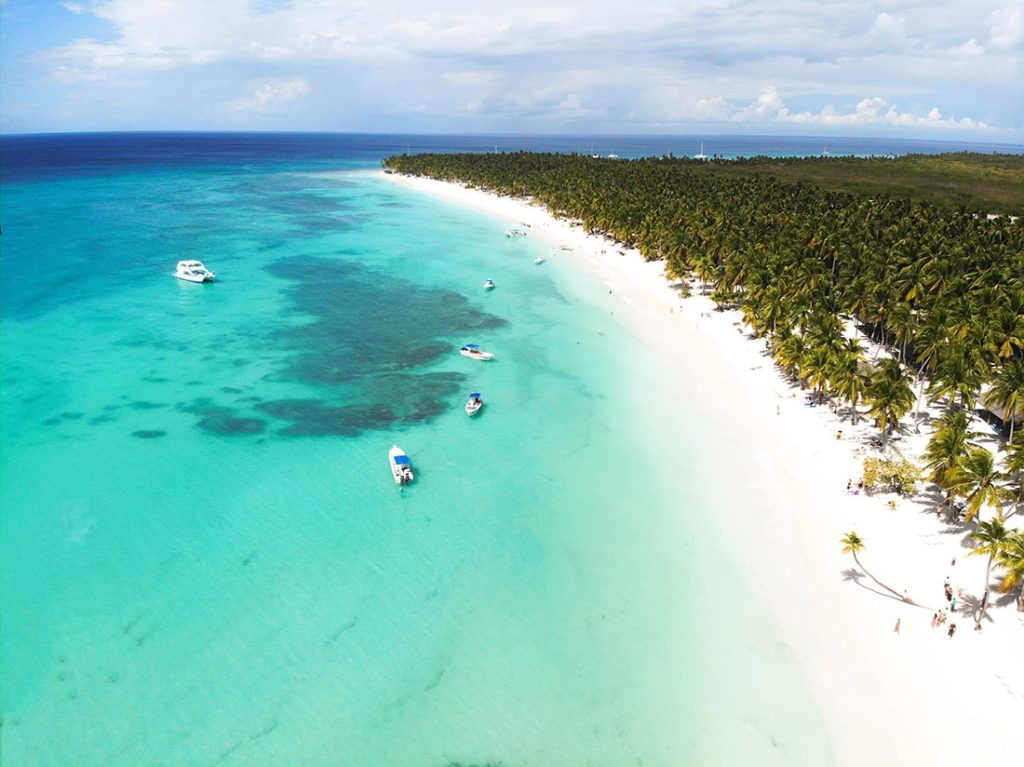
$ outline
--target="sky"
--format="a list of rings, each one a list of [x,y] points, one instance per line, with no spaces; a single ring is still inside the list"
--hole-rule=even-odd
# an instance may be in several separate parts
[[[276,130],[430,133],[678,134],[751,133],[898,137],[1024,144],[1024,0],[471,0],[0,0],[0,131],[7,133],[121,130]]]

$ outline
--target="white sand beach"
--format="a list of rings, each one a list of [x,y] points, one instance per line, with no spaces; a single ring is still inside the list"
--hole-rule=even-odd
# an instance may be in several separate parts
[[[982,630],[975,630],[971,614],[954,613],[939,629],[932,626],[932,614],[948,605],[942,591],[946,577],[967,603],[981,597],[986,557],[970,557],[966,531],[939,518],[924,496],[915,499],[847,493],[847,481],[860,479],[864,454],[877,432],[866,417],[855,427],[825,407],[808,407],[805,392],[791,385],[764,354],[765,342],[751,338],[737,311],[719,311],[703,296],[684,298],[665,279],[661,265],[549,215],[541,206],[447,183],[389,173],[392,182],[485,213],[551,245],[549,260],[587,271],[609,286],[611,308],[635,337],[671,358],[706,405],[716,436],[747,483],[759,490],[759,508],[748,513],[726,510],[735,520],[747,576],[771,607],[779,631],[807,677],[840,765],[930,765],[993,764],[1020,752],[1020,729],[1024,720],[1024,615],[997,592]],[[909,595],[918,605],[907,604],[880,590],[841,549],[840,537],[853,529],[867,543],[860,560],[881,581]],[[897,445],[906,458],[917,461],[928,438],[925,426],[918,436],[911,425]],[[947,636],[949,624],[957,623],[956,635]]]

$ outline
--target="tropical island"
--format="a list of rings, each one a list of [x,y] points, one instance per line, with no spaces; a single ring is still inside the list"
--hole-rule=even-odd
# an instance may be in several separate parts
[[[739,386],[747,462],[765,450],[783,449],[799,467],[778,503],[792,502],[794,512],[778,508],[766,531],[779,546],[776,578],[851,580],[871,595],[852,621],[858,638],[841,636],[852,602],[819,616],[838,625],[814,627],[792,602],[836,597],[841,591],[787,583],[788,598],[775,603],[788,637],[826,688],[827,716],[879,733],[875,752],[853,733],[839,748],[854,758],[877,757],[892,764],[931,753],[923,735],[885,746],[881,731],[890,724],[881,706],[872,719],[853,707],[870,706],[877,695],[902,694],[922,718],[941,719],[944,695],[990,695],[973,686],[981,677],[1004,689],[1008,711],[1021,711],[1024,695],[1007,676],[1024,622],[1024,390],[1024,229],[1018,217],[1024,202],[1024,157],[968,154],[891,158],[763,158],[701,161],[670,157],[623,160],[574,155],[511,153],[395,155],[383,163],[398,182],[494,213],[518,216],[531,233],[587,238],[603,273],[628,278],[630,256],[661,283],[662,303],[664,334],[680,333],[688,351],[712,366],[730,364],[732,369],[706,376],[710,386]],[[952,682],[946,652],[960,637],[969,638],[980,667]],[[840,666],[866,660],[850,656],[867,640],[873,668],[839,686]],[[791,565],[803,554],[794,544],[834,547],[827,561]],[[903,638],[901,650],[876,648],[878,629]],[[855,567],[833,572],[834,555],[851,556]],[[947,744],[932,753],[942,763],[956,763]],[[931,668],[944,669],[946,680],[922,680]],[[775,471],[787,472],[786,462],[773,457]],[[884,555],[862,562],[866,550]]]

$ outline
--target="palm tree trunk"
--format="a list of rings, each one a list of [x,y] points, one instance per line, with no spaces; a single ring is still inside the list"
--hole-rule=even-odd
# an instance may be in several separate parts
[[[990,580],[990,572],[993,559],[993,555],[991,553],[988,558],[985,575],[984,589],[981,604],[981,611],[977,622],[980,623],[981,620],[985,618],[987,611],[988,598],[990,590],[989,586]]]
[[[923,395],[924,382],[925,380],[922,373],[923,371],[923,366],[918,372],[919,384],[919,388],[914,417],[915,423],[915,433],[920,433],[919,422],[920,412]]]
[[[874,582],[879,586],[905,602],[912,604],[914,604],[913,600],[908,597],[904,594],[901,594],[892,588],[881,582],[862,565],[859,560],[855,551],[853,553],[854,560],[864,573]]]

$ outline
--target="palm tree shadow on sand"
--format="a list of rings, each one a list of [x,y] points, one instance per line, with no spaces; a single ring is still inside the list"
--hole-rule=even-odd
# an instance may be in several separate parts
[[[841,571],[844,581],[852,581],[860,587],[873,593],[896,602],[924,609],[931,609],[917,603],[873,587],[867,583],[861,581],[868,577],[863,571],[853,568],[849,568]]]

